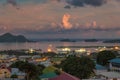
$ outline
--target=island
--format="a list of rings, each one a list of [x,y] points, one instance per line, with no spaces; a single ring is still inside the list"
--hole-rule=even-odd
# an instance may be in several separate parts
[[[94,39],[86,39],[83,41],[88,42],[98,42],[100,40]]]
[[[29,40],[22,35],[14,35],[10,33],[6,33],[0,36],[0,42],[33,42]]]
[[[61,39],[60,42],[77,42],[75,40],[67,39]]]
[[[111,40],[106,40],[102,42],[104,43],[120,43],[120,39],[115,39]]]

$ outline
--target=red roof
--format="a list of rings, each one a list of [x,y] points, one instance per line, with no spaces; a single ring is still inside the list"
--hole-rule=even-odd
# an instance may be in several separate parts
[[[80,79],[67,73],[64,72],[62,73],[58,76],[57,77],[48,79],[49,80],[80,80]]]
[[[0,67],[0,69],[8,69],[11,73],[11,68],[6,66],[6,64],[1,64]]]

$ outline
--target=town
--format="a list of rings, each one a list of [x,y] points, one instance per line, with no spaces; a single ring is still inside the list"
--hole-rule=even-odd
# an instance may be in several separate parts
[[[78,48],[74,50],[72,48],[64,47],[57,47],[55,51],[52,50],[52,47],[48,47],[48,51],[44,52],[40,49],[34,49],[16,50],[6,50],[0,51],[0,79],[3,80],[45,80],[64,80],[62,79],[71,80],[107,80],[105,79],[112,80],[119,80],[120,78],[120,50],[119,46],[105,47],[97,46],[96,48],[95,46],[91,46],[92,50],[93,48],[95,49],[92,53],[89,46],[89,50],[88,51],[88,47]]]
[[[0,80],[120,80],[120,0],[0,0]]]

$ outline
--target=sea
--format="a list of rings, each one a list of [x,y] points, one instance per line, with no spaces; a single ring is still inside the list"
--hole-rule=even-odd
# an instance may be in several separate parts
[[[0,50],[14,50],[29,49],[40,49],[45,52],[46,50],[47,52],[48,48],[50,48],[55,51],[57,51],[55,50],[59,47],[65,47],[63,46],[67,47],[68,45],[68,47],[72,46],[73,49],[77,48],[78,49],[82,47],[83,46],[84,47],[85,46],[89,46],[89,49],[91,45],[91,47],[94,46],[99,46],[97,47],[101,46],[105,46],[103,47],[110,46],[120,46],[120,43],[104,43],[100,41],[96,42],[86,42],[82,41],[72,42],[67,42],[53,41],[40,41],[38,42],[32,42],[18,43],[17,42],[13,43],[0,43]]]

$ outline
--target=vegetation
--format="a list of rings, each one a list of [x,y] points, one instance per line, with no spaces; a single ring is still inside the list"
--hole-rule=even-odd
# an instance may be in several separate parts
[[[11,75],[11,78],[17,78],[19,77],[15,74]]]
[[[38,76],[42,74],[42,71],[45,67],[42,65],[38,65],[38,66],[34,64],[26,62],[20,61],[18,61],[14,63],[10,66],[16,68],[17,68],[21,71],[26,73],[26,80],[33,80],[36,79],[34,80],[38,79]]]
[[[116,53],[118,52],[107,50],[103,51],[102,51],[98,53],[97,58],[97,63],[103,65],[104,66],[108,64],[108,60],[115,58],[116,58]]]
[[[43,71],[43,73],[48,73],[53,72],[57,74],[58,76],[60,74],[60,70],[56,68],[53,66],[50,66],[46,67]]]
[[[56,70],[55,67],[51,66],[46,67],[43,71],[43,73],[54,72]]]
[[[92,73],[93,75],[94,73],[93,69],[95,68],[95,64],[94,63],[89,57],[83,56],[82,57],[70,56],[71,57],[67,57],[64,61],[62,61],[60,65],[61,65],[61,67],[63,70],[64,71],[70,74],[80,78],[81,79],[83,79],[91,77]]]
[[[96,60],[97,58],[97,54],[99,53],[96,52],[94,52],[89,55],[91,58]]]
[[[37,67],[37,69],[40,76],[42,74],[44,69],[45,69],[45,66],[40,64],[38,64]]]

